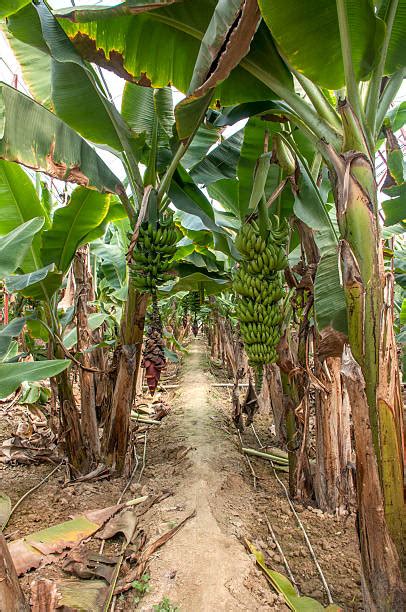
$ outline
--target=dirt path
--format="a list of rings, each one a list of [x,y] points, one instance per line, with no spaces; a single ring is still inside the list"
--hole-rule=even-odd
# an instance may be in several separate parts
[[[116,612],[150,611],[166,597],[183,612],[289,612],[283,600],[274,593],[246,551],[243,542],[246,537],[264,552],[267,563],[277,571],[287,574],[268,531],[265,514],[273,526],[302,593],[327,604],[325,592],[280,485],[275,479],[267,462],[252,458],[258,484],[255,491],[251,472],[239,449],[239,440],[231,420],[231,397],[227,388],[214,387],[213,383],[227,380],[226,373],[210,361],[205,340],[199,339],[190,344],[180,369],[179,388],[162,396],[172,409],[159,425],[150,427],[147,434],[147,459],[140,483],[135,478],[125,495],[125,500],[147,494],[153,497],[169,490],[173,494],[153,506],[143,518],[142,526],[149,542],[169,531],[196,509],[196,517],[188,521],[183,528],[156,553],[149,566],[150,590],[137,604],[139,593],[132,589],[117,599]],[[7,538],[14,539],[65,520],[74,514],[115,504],[128,482],[124,478],[87,482],[66,483],[63,472],[58,472],[18,507],[4,532]],[[363,610],[360,595],[359,558],[353,516],[339,517],[324,514],[316,509],[295,503],[331,589],[334,601],[348,611]],[[0,464],[1,489],[10,496],[13,504],[51,470],[48,464]],[[42,577],[58,580],[68,577],[57,562],[28,573],[20,580],[28,599],[32,580]],[[255,428],[263,443],[275,444],[270,429],[272,420],[268,409],[255,415]],[[19,424],[18,409],[0,423],[0,440],[9,437]],[[258,447],[251,428],[246,428],[242,435],[244,446]],[[108,554],[117,554],[122,542],[119,536],[108,547]],[[98,551],[99,542],[91,540],[87,546]],[[159,612],[167,611],[169,607],[158,607]]]
[[[244,548],[235,537],[225,534],[216,520],[213,509],[229,470],[230,456],[237,453],[235,446],[216,423],[218,412],[210,399],[210,380],[206,368],[203,342],[195,341],[190,345],[183,369],[183,376],[178,394],[181,398],[183,406],[175,409],[176,424],[166,434],[161,444],[170,446],[174,438],[178,441],[180,432],[186,448],[192,447],[188,454],[189,459],[187,472],[177,486],[172,504],[181,503],[188,511],[196,508],[196,517],[189,522],[174,539],[163,548],[159,558],[151,564],[151,572],[155,586],[150,596],[143,600],[142,610],[149,610],[165,596],[179,605],[184,612],[201,612],[219,610],[230,612],[241,610],[262,610],[261,604],[251,591],[244,586],[244,581],[252,573],[253,565]]]

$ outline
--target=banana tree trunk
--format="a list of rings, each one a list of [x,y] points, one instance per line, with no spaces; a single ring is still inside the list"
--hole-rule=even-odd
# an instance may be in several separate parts
[[[383,261],[383,249],[378,218],[377,189],[373,165],[363,144],[361,131],[347,102],[340,107],[345,131],[345,152],[339,155],[330,147],[326,146],[333,168],[332,179],[334,188],[337,216],[341,237],[340,251],[344,290],[347,304],[348,334],[351,351],[362,371],[372,440],[379,478],[375,484],[381,488],[384,513],[389,535],[396,548],[401,561],[405,559],[405,505],[403,481],[404,471],[404,442],[401,398],[399,383],[399,368],[393,335],[393,327],[390,315],[392,304],[385,294],[387,283]],[[368,532],[368,537],[361,533],[360,537],[364,571],[368,571],[373,563],[379,564],[379,560],[371,558],[376,554],[374,536],[379,530],[367,523],[372,514],[367,512],[360,527]],[[360,509],[371,503],[365,496],[369,495],[370,487],[364,487],[360,494]],[[365,416],[354,423],[355,438],[362,439],[362,432],[356,431],[357,424],[364,426]],[[376,576],[366,576],[366,581],[373,585]],[[384,608],[385,599],[377,602]],[[356,454],[364,452],[358,445]],[[388,572],[394,571],[392,566],[388,566]]]
[[[88,323],[88,311],[89,293],[91,289],[88,272],[88,247],[82,247],[76,252],[73,264],[73,271],[75,280],[76,292],[75,296],[77,328],[77,348],[80,354],[80,361],[85,368],[92,368],[92,359],[90,353],[85,351],[92,345],[92,338]],[[100,455],[100,444],[96,411],[96,397],[94,379],[94,373],[87,369],[80,368],[79,372],[81,401],[81,419],[83,435],[88,455],[89,463],[96,463]]]
[[[142,294],[137,291],[130,281],[129,285],[128,296],[121,333],[121,339],[122,343],[118,366],[116,384],[110,413],[103,437],[103,444],[105,460],[115,472],[122,473],[124,469],[129,437],[130,415],[134,397],[138,371],[140,367],[145,319],[148,299],[147,294]]]
[[[60,410],[59,420],[60,424],[59,433],[59,439],[63,445],[70,464],[75,472],[80,475],[85,474],[89,471],[89,461],[86,447],[83,436],[80,418],[68,372],[66,370],[56,377]],[[56,354],[56,358],[63,358],[63,353]]]
[[[349,329],[349,341],[352,352],[363,373],[374,447],[383,491],[385,512],[388,528],[401,556],[405,555],[405,504],[403,486],[404,462],[403,446],[404,442],[401,398],[399,382],[399,367],[394,343],[392,321],[387,319],[393,305],[384,302],[384,291],[387,283],[383,262],[383,250],[379,226],[376,216],[376,186],[373,168],[365,155],[361,153],[350,152],[342,155],[333,154],[335,174],[335,195],[337,214],[342,240],[340,250]]]
[[[30,608],[26,602],[22,591],[14,565],[3,534],[0,531],[0,610],[7,612],[27,612]]]
[[[332,512],[341,511],[353,506],[355,493],[351,465],[353,461],[351,443],[351,425],[350,408],[346,392],[341,379],[341,357],[327,357],[322,365],[315,352],[315,374],[325,387],[316,391],[315,411],[316,415],[316,463],[315,486],[316,501],[322,510]]]
[[[356,451],[358,514],[358,526],[363,574],[362,587],[365,605],[365,609],[373,611],[378,610],[404,610],[406,605],[406,590],[401,574],[401,567],[398,552],[389,532],[384,509],[384,498],[379,475],[379,469],[373,442],[373,432],[370,421],[368,399],[361,369],[349,353],[344,355],[342,372],[351,403]]]

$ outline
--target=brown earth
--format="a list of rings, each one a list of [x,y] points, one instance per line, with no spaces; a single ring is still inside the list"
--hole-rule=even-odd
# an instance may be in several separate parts
[[[179,389],[164,396],[173,408],[159,426],[152,426],[148,432],[146,467],[140,484],[133,482],[124,499],[170,490],[173,494],[147,512],[145,526],[151,539],[171,529],[195,509],[197,514],[168,542],[155,554],[150,563],[150,590],[136,607],[134,590],[118,598],[115,610],[136,610],[150,611],[166,597],[183,612],[288,610],[286,606],[274,592],[244,546],[244,539],[248,538],[265,553],[268,565],[282,573],[287,574],[267,527],[266,514],[284,551],[301,592],[317,599],[326,606],[328,602],[321,581],[281,486],[276,480],[268,463],[260,459],[251,460],[258,480],[256,491],[248,464],[239,449],[239,439],[230,420],[230,390],[211,386],[219,379],[210,372],[209,354],[202,339],[192,342],[182,365]],[[296,509],[304,525],[330,588],[335,603],[347,610],[363,610],[360,595],[359,560],[353,516],[334,517],[296,503]],[[82,510],[105,507],[115,503],[126,483],[124,478],[64,486],[63,473],[58,473],[26,499],[11,519],[5,533],[12,539],[61,521]],[[42,464],[25,466],[0,466],[0,489],[11,496],[13,504],[53,468]],[[56,564],[28,573],[21,581],[27,594],[30,582],[39,575],[54,579],[65,576]],[[255,417],[256,430],[263,443],[272,444],[270,414],[263,412]],[[252,429],[243,432],[244,446],[258,447]],[[119,539],[109,547],[119,546]]]

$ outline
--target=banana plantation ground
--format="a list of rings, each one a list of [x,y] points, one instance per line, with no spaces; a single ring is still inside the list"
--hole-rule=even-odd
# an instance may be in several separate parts
[[[182,610],[205,610],[246,611],[287,610],[286,601],[272,590],[245,544],[246,539],[265,552],[267,564],[284,575],[286,570],[269,529],[270,524],[285,554],[300,591],[327,605],[328,601],[322,581],[282,487],[272,473],[268,462],[252,457],[252,467],[256,475],[255,488],[252,472],[241,451],[241,442],[230,417],[230,387],[214,386],[230,382],[219,363],[208,358],[207,342],[201,337],[188,343],[188,352],[180,366],[172,369],[164,386],[178,386],[159,395],[172,409],[159,425],[148,426],[145,462],[142,466],[143,439],[138,447],[140,464],[123,501],[143,496],[164,497],[138,519],[149,539],[154,540],[174,527],[195,512],[178,533],[151,557],[146,594],[134,588],[118,597],[115,610],[150,610],[167,599]],[[349,610],[362,609],[360,582],[360,563],[353,514],[332,515],[296,502],[294,507],[306,531],[335,603]],[[6,539],[14,540],[87,511],[116,504],[128,479],[65,483],[65,470],[62,466],[50,479],[28,497],[14,513],[5,530]],[[13,504],[30,489],[39,483],[53,468],[43,465],[3,466],[1,473],[2,490],[11,497]],[[32,583],[44,579],[55,581],[66,580],[67,558],[29,573],[20,581],[28,597]],[[263,444],[274,446],[271,416],[264,410],[257,414],[254,431]],[[68,553],[68,559],[85,559],[85,552],[100,550],[100,540],[92,537],[89,542]],[[242,435],[243,446],[259,448],[258,441],[249,427]],[[7,437],[15,423],[5,417],[11,411],[3,411],[1,438]],[[104,553],[113,556],[119,552],[120,536],[107,543]],[[286,485],[286,476],[280,473]]]

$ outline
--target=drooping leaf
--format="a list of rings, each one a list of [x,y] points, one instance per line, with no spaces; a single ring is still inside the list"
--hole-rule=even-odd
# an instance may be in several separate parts
[[[260,566],[268,580],[277,592],[283,596],[288,607],[294,612],[320,612],[325,609],[318,601],[312,598],[298,595],[291,582],[283,575],[271,569],[266,565],[263,553],[256,549],[252,543],[246,540],[247,547],[254,556],[259,566]],[[331,612],[339,612],[340,608],[334,605],[330,605],[327,609]]]
[[[11,343],[13,338],[17,337],[21,332],[26,322],[26,317],[19,317],[14,319],[7,325],[3,327],[0,331],[0,360],[4,361],[7,354]]]
[[[22,164],[33,169],[42,171],[56,178],[93,188],[103,192],[122,193],[124,189],[119,181],[90,145],[73,130],[57,117],[22,93],[5,84],[0,84],[0,158]],[[23,115],[25,121],[20,121]]]
[[[117,150],[123,149],[117,129],[126,137],[130,137],[129,129],[122,120],[114,105],[106,97],[92,68],[86,64],[77,52],[46,4],[41,0],[24,8],[7,21],[9,33],[17,40],[34,47],[32,55],[39,60],[38,50],[47,56],[49,61],[46,72],[34,76],[34,81],[48,77],[48,87],[51,91],[52,110],[66,123],[84,137],[96,143],[106,144]],[[24,61],[22,67],[24,77],[26,72],[33,71],[33,65]],[[39,67],[46,62],[42,55]]]
[[[18,226],[7,234],[0,237],[0,278],[4,278],[7,275],[9,275],[22,265],[24,259],[32,243],[34,236],[40,231],[44,224],[44,217],[36,217]],[[0,203],[0,210],[2,209]]]
[[[317,268],[316,276],[314,286],[314,292],[315,310],[317,325],[319,330],[330,327],[345,334],[347,331],[347,317],[346,304],[343,289],[340,281],[338,253],[336,251],[322,256]]]
[[[65,273],[68,269],[78,247],[90,233],[102,223],[108,212],[110,203],[110,197],[82,187],[78,187],[74,190],[67,206],[57,209],[55,212],[51,229],[43,234],[42,260],[46,264],[54,263],[59,270]]]
[[[382,202],[382,207],[385,214],[385,226],[391,226],[406,220],[406,183],[401,183],[403,184],[393,186],[384,190],[385,194],[392,197]]]
[[[68,360],[45,360],[34,362],[23,362],[7,364],[0,363],[0,398],[4,398],[8,396],[17,389],[20,384],[25,381],[39,381],[59,374],[69,366],[71,362]]]
[[[199,162],[192,166],[190,170],[190,174],[195,182],[206,186],[223,179],[235,178],[237,165],[240,155],[244,132],[242,129],[236,133],[224,140]]]
[[[33,184],[23,169],[16,164],[0,160],[0,234],[4,235],[18,227],[22,224],[35,218],[41,217],[45,219],[45,227],[49,226],[50,223],[48,215],[41,203],[37,195]],[[42,265],[39,252],[40,244],[40,238],[37,234],[31,244],[21,266],[23,272],[29,272],[40,268]]]
[[[271,32],[281,53],[293,68],[320,85],[329,89],[338,89],[344,86],[344,75],[336,0],[303,0],[299,3],[295,0],[258,0],[263,17]],[[371,0],[346,0],[347,14],[351,40],[351,48],[355,75],[358,80],[366,80],[378,59],[384,32],[384,23],[376,16]]]
[[[126,266],[125,251],[116,244],[107,244],[100,242],[96,242],[91,245],[91,252],[102,262],[101,266],[105,280],[111,289],[120,290],[126,283]]]
[[[196,61],[187,97],[179,103],[175,110],[177,129],[180,138],[185,139],[194,134],[197,125],[201,123],[202,117],[211,101],[214,90],[216,86],[226,80],[232,71],[248,53],[252,40],[260,21],[260,13],[256,0],[229,0],[225,2],[218,2],[215,8],[209,24],[204,34]],[[268,59],[272,64],[272,58]]]
[[[55,265],[51,264],[36,270],[25,274],[9,276],[5,279],[7,288],[10,293],[18,292],[25,297],[35,300],[43,300],[45,295],[49,299],[61,286],[63,274],[59,271],[55,269]]]
[[[83,12],[79,9],[65,11],[62,15],[61,24],[84,58],[112,70],[127,80],[156,88],[164,87],[171,83],[180,91],[185,93],[190,85],[194,63],[199,51],[201,42],[217,4],[217,0],[198,2],[188,0],[144,13],[117,16],[117,8],[111,8],[98,15]],[[269,59],[275,57],[272,67],[273,74],[287,86],[291,88],[291,78],[284,64],[276,54],[274,44],[266,27],[259,27],[251,46],[251,51],[239,66],[233,70],[229,78],[215,90],[215,98],[225,105],[247,100],[266,99],[272,94],[257,76],[260,69],[269,70]],[[81,23],[69,22],[71,17]]]

